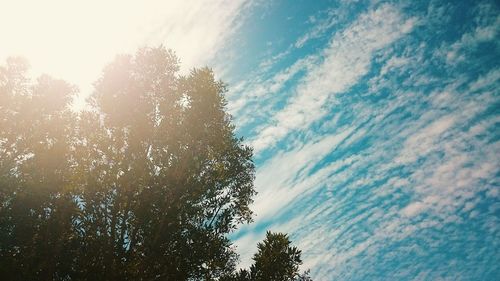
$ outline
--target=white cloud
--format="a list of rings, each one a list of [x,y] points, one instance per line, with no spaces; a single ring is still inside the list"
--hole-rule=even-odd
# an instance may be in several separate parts
[[[319,37],[323,35],[328,30],[338,23],[342,17],[345,17],[345,15],[340,13],[345,13],[346,9],[343,7],[335,7],[337,8],[327,10],[325,18],[319,20],[315,17],[310,17],[309,22],[315,25],[307,32],[296,40],[294,47],[298,48],[302,48],[306,43],[311,40]]]
[[[383,252],[386,246],[409,237],[421,239],[431,246],[440,242],[433,237],[422,236],[423,230],[428,229],[439,232],[448,225],[464,223],[464,217],[476,220],[483,215],[477,208],[482,193],[495,199],[499,195],[492,180],[499,171],[500,164],[496,156],[500,153],[500,142],[490,142],[491,133],[498,121],[498,117],[492,117],[478,122],[476,118],[496,102],[498,78],[495,69],[471,82],[462,78],[441,85],[431,93],[416,93],[398,89],[400,81],[392,81],[388,86],[396,98],[377,105],[361,102],[354,107],[341,110],[354,110],[357,118],[349,123],[353,130],[338,146],[324,147],[325,151],[333,150],[350,151],[359,139],[374,137],[375,131],[387,137],[373,141],[365,151],[347,153],[311,173],[308,167],[315,167],[323,157],[302,158],[299,149],[280,153],[264,164],[266,177],[261,179],[259,187],[265,190],[256,202],[258,216],[256,223],[260,222],[260,210],[265,210],[264,214],[271,226],[294,234],[308,267],[314,269],[314,277],[318,280],[347,277],[352,270],[371,271],[364,267],[374,254]],[[283,211],[300,208],[301,212],[284,223],[271,221],[279,211],[272,208],[274,198],[278,198],[275,206],[283,206]],[[309,199],[307,191],[322,189],[320,197],[332,192],[331,198],[319,199],[317,205],[305,202]],[[329,136],[311,130],[311,138],[317,143]],[[410,120],[399,119],[397,112],[403,108],[413,116]],[[405,276],[411,276],[411,272],[395,272],[394,278]],[[400,175],[391,174],[393,170],[402,168],[407,172]],[[289,200],[297,195],[292,190],[299,190],[302,200]],[[400,206],[401,199],[410,200],[406,206]],[[400,64],[401,71],[413,66]],[[382,181],[391,175],[387,182],[382,184],[373,184]],[[410,64],[414,63],[413,57],[407,57]],[[327,133],[333,134],[335,124]],[[425,109],[415,105],[426,104]],[[491,223],[492,232],[496,227]]]
[[[256,210],[259,220],[265,220],[280,210],[298,196],[311,191],[312,188],[319,187],[321,182],[334,170],[345,165],[344,161],[337,163],[331,163],[312,175],[309,174],[310,170],[322,159],[340,143],[344,140],[353,132],[354,128],[340,129],[338,134],[326,136],[315,142],[310,142],[303,146],[276,156],[269,162],[258,169],[256,177],[256,186],[259,193],[255,199],[255,203],[252,209]]]
[[[450,46],[446,46],[447,51],[449,49],[446,53],[446,59],[447,63],[452,64],[463,61],[466,58],[464,52],[476,48],[480,43],[493,40],[497,40],[497,35],[500,29],[500,16],[497,16],[493,22],[487,25],[480,25],[476,27],[473,31],[463,34],[461,38]]]
[[[417,215],[426,209],[426,205],[424,203],[420,202],[415,202],[410,204],[403,209],[402,210],[402,214],[408,217],[412,217]]]
[[[395,7],[388,5],[382,5],[377,9],[360,16],[356,22],[343,31],[335,35],[326,49],[322,53],[323,60],[320,65],[312,67],[310,71],[297,87],[295,95],[284,109],[276,113],[273,123],[262,130],[252,142],[253,146],[257,153],[273,145],[291,131],[306,128],[310,124],[324,116],[329,111],[322,106],[332,95],[346,91],[352,86],[364,75],[369,71],[372,56],[374,52],[389,45],[411,30],[416,22],[415,18],[405,19]]]
[[[274,222],[271,231],[281,231],[287,233],[297,230],[297,226],[308,220],[301,216],[281,224],[273,220],[275,216],[287,209],[293,201],[306,196],[321,187],[323,183],[327,182],[334,172],[351,165],[355,161],[355,157],[343,159],[330,163],[311,174],[311,169],[331,151],[350,136],[355,128],[344,128],[339,130],[339,134],[320,137],[318,141],[313,141],[291,151],[278,155],[258,169],[256,177],[256,188],[259,193],[255,199],[255,204],[251,207],[256,213],[256,218],[252,225],[258,225],[270,220]],[[241,255],[242,267],[249,265],[251,256],[255,251],[255,244],[263,238],[265,229],[259,232],[252,232],[235,241],[238,246],[238,251]],[[304,212],[303,215],[314,219],[319,211],[315,213]],[[239,231],[246,232],[250,228],[242,226]],[[324,209],[330,209],[332,205],[324,205]],[[305,243],[304,238],[300,242]]]
[[[259,75],[263,75],[260,72],[248,82],[245,82],[230,90],[228,97],[230,101],[228,105],[228,109],[231,114],[238,117],[237,121],[239,126],[242,126],[249,122],[259,114],[264,114],[269,112],[262,110],[262,101],[272,99],[285,85],[288,82],[302,71],[310,67],[312,63],[312,58],[305,58],[297,61],[289,67],[286,68],[272,75],[271,78],[263,80]],[[249,104],[252,102],[256,102],[257,100],[260,104]]]
[[[484,76],[481,77],[469,86],[470,91],[474,92],[475,91],[483,89],[489,86],[496,85],[498,81],[500,81],[500,69],[496,69],[491,71]]]
[[[400,154],[396,159],[396,163],[409,163],[415,161],[420,157],[424,156],[435,148],[439,143],[439,136],[451,127],[455,122],[455,116],[445,116],[440,119],[427,126],[406,140],[404,147]]]
[[[397,68],[400,68],[405,65],[409,63],[409,59],[404,57],[400,57],[394,56],[396,57],[390,57],[382,68],[380,72],[381,75],[385,75],[388,72]]]

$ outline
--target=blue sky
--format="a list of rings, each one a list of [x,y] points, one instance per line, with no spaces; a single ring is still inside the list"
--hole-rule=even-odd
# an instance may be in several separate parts
[[[312,275],[318,280],[498,280],[500,273],[499,177],[500,71],[499,35],[500,21],[498,2],[418,1],[294,1],[276,1],[256,8],[242,27],[234,48],[240,50],[228,71],[230,108],[239,131],[255,149],[257,168],[256,186],[259,192],[255,202],[256,222],[235,234],[236,243],[244,253],[253,253],[255,241],[261,239],[266,229],[289,232],[303,251],[305,266],[312,269]]]
[[[0,35],[6,40],[0,58],[21,53],[32,62],[34,74],[44,71],[79,85],[84,97],[103,65],[119,52],[133,52],[138,46],[163,44],[179,53],[185,71],[194,66],[210,65],[229,86],[228,109],[233,116],[237,131],[255,150],[257,196],[253,205],[256,215],[254,223],[241,227],[232,237],[245,266],[267,230],[287,232],[303,253],[304,269],[309,268],[315,280],[498,280],[500,275],[500,68],[500,4],[496,1],[222,1],[152,1],[150,5],[132,1],[89,2],[69,5],[62,1],[49,1],[37,8],[32,1],[0,1]],[[38,20],[37,25],[22,20],[29,16]],[[9,33],[9,27],[14,25],[23,32]]]

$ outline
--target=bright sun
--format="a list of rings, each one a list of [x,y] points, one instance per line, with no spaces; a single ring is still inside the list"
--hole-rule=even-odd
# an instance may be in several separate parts
[[[128,1],[124,0],[98,1],[94,0],[80,1],[56,0],[39,1],[17,0],[0,0],[0,35],[1,41],[0,58],[1,63],[9,56],[21,56],[26,58],[31,66],[32,75],[36,77],[42,73],[46,73],[69,82],[78,86],[84,95],[90,93],[92,83],[98,77],[103,66],[117,54],[134,52],[138,48],[145,45],[157,45],[162,44],[176,51],[182,62],[183,67],[188,69],[194,66],[206,64],[213,56],[212,51],[222,43],[227,29],[231,29],[231,23],[234,10],[241,8],[240,0],[233,3],[206,5],[210,1],[191,1],[187,0],[163,1],[151,1],[146,5],[141,1]]]

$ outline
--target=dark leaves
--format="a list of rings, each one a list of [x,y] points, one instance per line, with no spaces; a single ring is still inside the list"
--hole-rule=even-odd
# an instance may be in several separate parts
[[[185,76],[179,74],[178,60],[170,50],[161,47],[140,49],[134,56],[120,56],[104,69],[89,100],[92,110],[75,113],[68,108],[76,89],[62,81],[43,75],[34,84],[25,77],[26,65],[20,60],[10,60],[0,71],[0,276],[7,280],[210,280],[235,278],[236,255],[227,236],[240,224],[250,222],[253,216],[249,206],[255,193],[253,185],[254,173],[252,150],[235,137],[231,119],[225,110],[225,84],[215,80],[211,69],[195,69]],[[296,275],[300,262],[300,251],[291,246],[287,236],[269,233],[255,257],[255,264],[250,273],[241,272],[241,279],[251,275],[252,280],[288,280]]]

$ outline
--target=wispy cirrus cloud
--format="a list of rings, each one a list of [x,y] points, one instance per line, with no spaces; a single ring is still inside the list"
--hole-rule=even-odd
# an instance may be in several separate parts
[[[377,9],[362,15],[350,26],[333,37],[326,49],[319,55],[300,60],[285,71],[287,79],[280,80],[275,77],[284,77],[281,73],[269,80],[272,86],[277,81],[284,82],[299,70],[307,71],[287,105],[279,112],[273,112],[274,120],[277,125],[264,127],[254,140],[252,144],[258,152],[273,144],[293,130],[306,128],[313,122],[325,116],[322,105],[330,95],[347,90],[368,72],[373,52],[385,47],[410,31],[416,22],[416,18],[406,18],[393,6],[383,5]],[[260,193],[256,199],[255,209],[258,214],[257,223],[264,222],[281,210],[305,192],[313,192],[315,187],[319,187],[330,178],[333,172],[350,165],[354,159],[346,159],[326,165],[311,175],[311,172],[327,153],[344,141],[353,142],[363,134],[352,134],[357,127],[340,128],[335,134],[328,136],[317,135],[317,141],[311,140],[306,144],[297,144],[292,150],[280,153],[267,162],[258,170],[256,185]],[[266,94],[270,87],[250,94],[260,96]],[[247,104],[236,101],[238,109]],[[243,260],[248,262],[248,252],[243,254]],[[248,242],[236,241],[242,247]],[[248,101],[248,97],[243,94],[241,100]],[[256,239],[261,238],[262,234],[252,236]]]
[[[480,26],[475,29],[469,33],[465,33],[460,40],[451,45],[449,49],[447,47],[446,58],[447,63],[451,64],[455,63],[460,62],[466,59],[463,53],[465,51],[476,48],[479,43],[489,41],[496,39],[500,29],[500,16],[498,16],[495,22],[490,25],[486,26]]]
[[[294,95],[283,109],[276,113],[271,124],[266,127],[252,140],[252,144],[256,151],[259,152],[273,145],[290,132],[299,129],[303,129],[326,114],[328,109],[321,107],[330,96],[347,90],[352,86],[364,75],[368,73],[373,53],[390,44],[411,30],[417,22],[416,18],[404,18],[395,6],[383,5],[377,9],[361,16],[351,26],[335,35],[321,56],[322,62],[311,69],[297,87]]]
[[[320,190],[324,197],[318,206],[303,202],[305,195],[289,205],[289,209],[306,208],[286,224],[277,224],[278,230],[293,231],[306,255],[307,267],[315,269],[317,279],[347,278],[354,269],[360,277],[366,272],[373,272],[366,265],[373,261],[374,256],[394,251],[393,255],[405,255],[407,250],[392,246],[407,240],[422,239],[429,245],[435,244],[436,250],[446,244],[441,237],[422,235],[428,231],[439,231],[465,223],[469,219],[475,219],[479,216],[486,220],[493,236],[500,230],[498,218],[494,216],[497,209],[480,210],[480,204],[486,200],[498,200],[499,192],[493,192],[499,183],[493,179],[499,171],[500,163],[496,156],[500,151],[500,144],[490,138],[483,139],[496,127],[500,119],[495,118],[470,126],[475,117],[488,110],[495,101],[495,92],[483,91],[471,100],[457,99],[450,101],[452,108],[466,108],[471,105],[475,108],[464,115],[458,112],[438,118],[443,114],[438,106],[428,109],[426,114],[418,118],[414,128],[405,129],[403,124],[389,124],[387,119],[377,126],[385,128],[380,134],[398,132],[391,140],[379,141],[361,154],[350,155],[351,159],[322,177],[325,183]],[[419,274],[420,264],[415,262],[417,266],[407,272],[398,271],[386,273],[379,278],[405,278]],[[454,95],[464,95],[476,83],[492,74],[488,74],[470,82],[465,90],[445,88]],[[412,149],[421,152],[418,157],[409,157],[402,163],[395,161]],[[474,264],[463,268],[462,276],[474,276]],[[358,172],[371,167],[377,167],[373,171],[361,177]],[[428,278],[439,275],[443,267],[427,273]],[[402,179],[393,172],[402,170],[409,174]],[[424,98],[430,101],[441,98],[437,93]],[[294,184],[299,185],[308,178],[296,177]],[[410,98],[399,106],[404,107],[416,101]],[[424,251],[416,243],[413,250]],[[374,135],[364,133],[362,139]],[[387,117],[391,111],[381,113]],[[498,84],[498,80],[486,87]],[[401,144],[393,139],[402,139]],[[309,176],[316,177],[319,171]],[[422,149],[423,144],[431,148]],[[394,263],[388,260],[386,266]],[[396,202],[409,202],[402,205]],[[400,151],[394,148],[402,146]],[[341,147],[348,150],[353,147]],[[466,236],[461,239],[472,239]],[[301,226],[307,220],[307,225]]]
[[[297,86],[285,97],[286,103],[280,110],[268,113],[274,119],[259,130],[253,144],[266,135],[265,130],[271,128],[272,138],[263,144],[259,152],[267,156],[257,174],[257,188],[261,192],[256,201],[256,227],[244,228],[236,243],[242,251],[242,259],[247,261],[256,241],[263,238],[263,229],[289,232],[303,251],[306,268],[311,268],[316,280],[382,280],[435,279],[445,276],[455,279],[472,279],[478,276],[491,277],[494,272],[490,265],[500,258],[494,241],[500,237],[498,178],[500,163],[496,156],[500,151],[496,129],[499,123],[497,113],[499,74],[494,65],[486,65],[478,72],[467,72],[462,68],[437,68],[432,54],[460,42],[464,35],[460,33],[454,40],[442,41],[439,21],[449,21],[449,17],[435,18],[436,10],[451,12],[451,7],[435,7],[417,15],[408,16],[393,6],[381,5],[363,15],[333,37],[322,52],[314,57]],[[380,44],[359,48],[346,44],[351,49],[361,50],[361,57],[343,52],[353,65],[345,66],[345,82],[335,85],[326,78],[342,78],[344,74],[337,74],[333,63],[327,65],[329,56],[341,62],[335,54],[342,45],[328,52],[336,38],[340,38],[379,9],[386,9],[385,16],[399,19],[399,29],[410,20],[408,32],[395,32],[390,40],[380,39]],[[495,41],[495,38],[476,37],[470,46]],[[475,26],[491,26],[493,16]],[[366,87],[351,89],[360,81],[369,81]],[[357,42],[354,36],[346,36],[338,41]],[[317,80],[310,77],[317,69],[323,69]],[[477,60],[470,55],[468,63],[477,67]],[[277,145],[270,156],[265,149]],[[285,113],[291,114],[290,123],[285,122]],[[313,93],[319,93],[323,99],[315,98]],[[452,258],[459,254],[466,258]],[[458,53],[469,51],[461,48]],[[419,37],[425,35],[425,43]],[[286,144],[278,142],[286,138]]]

